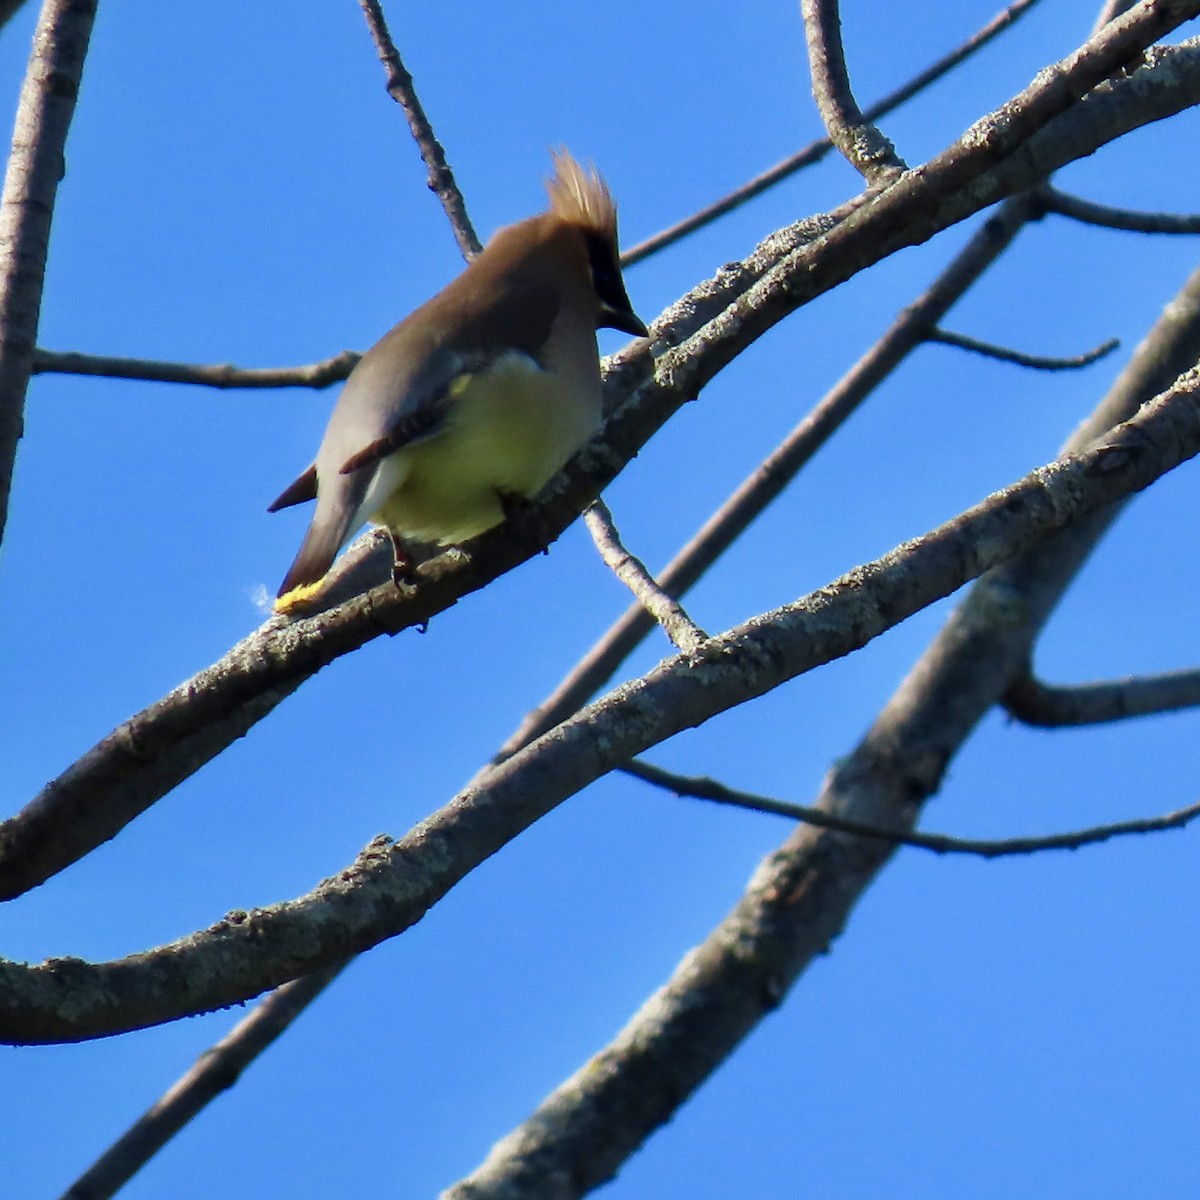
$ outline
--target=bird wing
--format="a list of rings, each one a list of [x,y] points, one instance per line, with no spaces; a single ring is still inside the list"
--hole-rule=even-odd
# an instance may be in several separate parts
[[[454,355],[447,361],[431,364],[433,379],[422,381],[400,400],[399,410],[388,426],[384,434],[350,456],[339,468],[339,474],[346,475],[374,464],[400,449],[437,433],[444,424],[455,396],[464,382],[480,366],[469,366],[460,356]]]
[[[350,474],[377,463],[396,451],[439,432],[470,377],[488,370],[498,359],[518,352],[537,362],[537,352],[547,340],[560,306],[559,293],[544,280],[515,272],[498,287],[481,288],[470,270],[392,331],[364,356],[349,380],[339,406],[357,416],[353,433],[349,427],[338,441],[341,449],[358,442],[358,447],[339,459],[339,474]],[[362,434],[374,424],[377,435],[363,443]],[[454,335],[443,340],[440,331],[450,328]],[[481,293],[488,296],[486,303],[475,299]]]
[[[290,484],[268,508],[268,512],[276,512],[287,507],[314,500],[317,496],[317,470],[315,461],[295,480]]]

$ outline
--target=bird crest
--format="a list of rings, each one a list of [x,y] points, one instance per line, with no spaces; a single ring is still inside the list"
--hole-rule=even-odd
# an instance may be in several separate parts
[[[585,169],[564,149],[551,152],[556,174],[546,182],[552,212],[562,220],[610,240],[615,244],[617,236],[617,219],[616,206],[606,185],[593,165]]]

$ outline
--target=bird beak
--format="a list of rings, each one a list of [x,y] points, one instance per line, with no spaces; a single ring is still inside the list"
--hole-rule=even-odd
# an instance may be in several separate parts
[[[605,304],[602,308],[597,321],[597,328],[612,328],[636,337],[649,337],[648,329],[638,316],[633,311],[627,300],[625,307],[617,308]]]

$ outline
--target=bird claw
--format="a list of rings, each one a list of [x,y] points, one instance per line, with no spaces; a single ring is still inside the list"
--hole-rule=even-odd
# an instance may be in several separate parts
[[[518,519],[528,512],[533,506],[529,498],[517,492],[497,489],[496,496],[503,513],[505,521]]]
[[[393,553],[393,562],[391,571],[392,583],[399,589],[415,584],[415,565],[397,534],[389,532]]]

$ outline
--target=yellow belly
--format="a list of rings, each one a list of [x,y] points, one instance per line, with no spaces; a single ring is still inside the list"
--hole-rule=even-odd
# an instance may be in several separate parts
[[[454,407],[443,431],[399,451],[380,466],[395,481],[371,519],[403,537],[446,544],[466,540],[500,523],[505,518],[500,495],[535,496],[584,442],[598,430],[600,422],[599,378],[586,395],[574,394],[560,375],[539,368],[516,354],[495,364],[490,370],[456,380]]]

